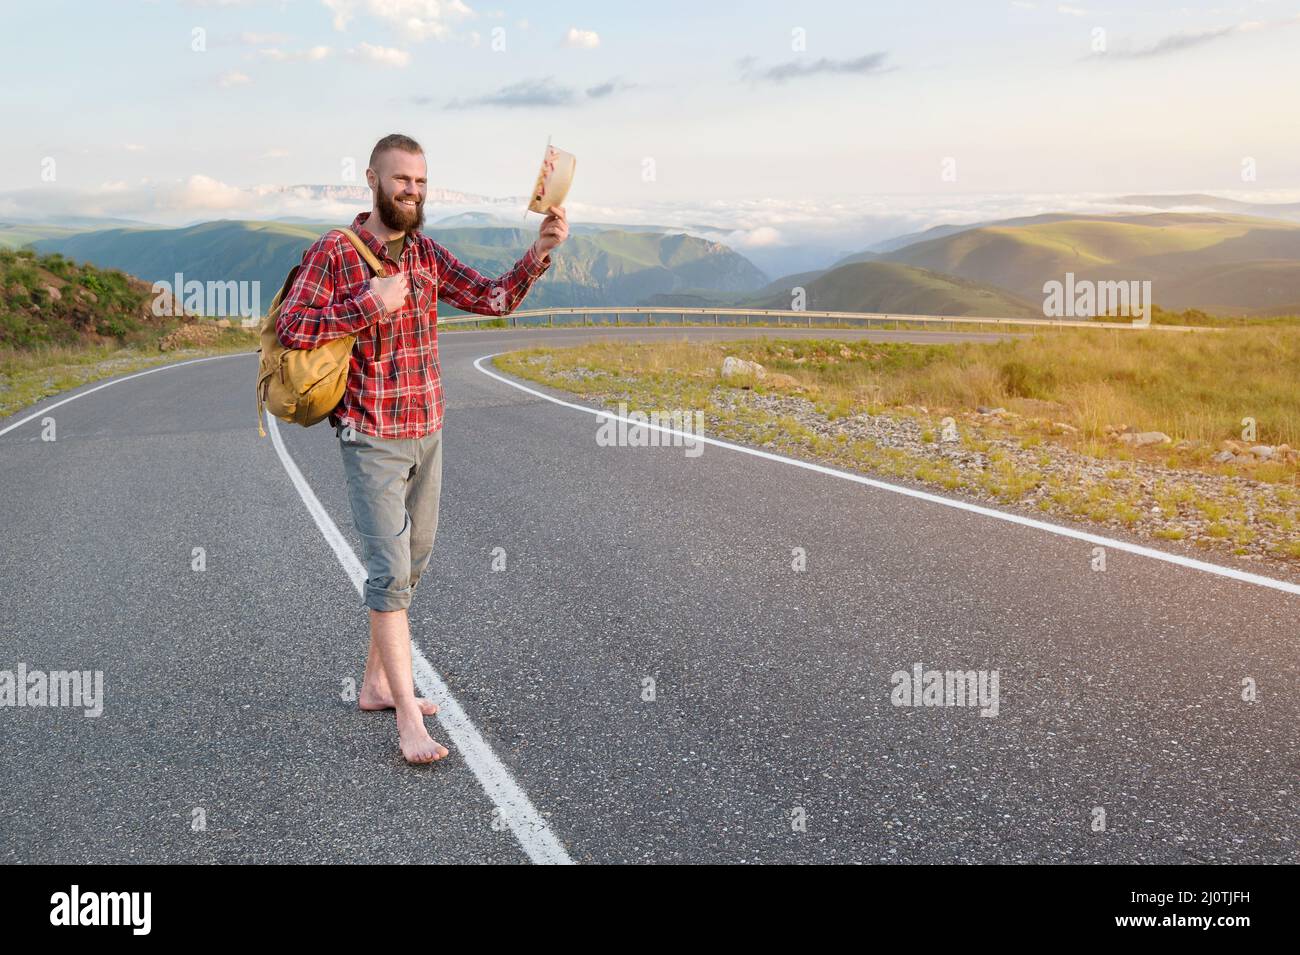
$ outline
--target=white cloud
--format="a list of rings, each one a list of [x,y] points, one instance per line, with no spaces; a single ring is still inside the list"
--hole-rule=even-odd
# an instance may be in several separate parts
[[[1058,13],[1065,15],[1080,17],[1087,15],[1088,11],[1082,8],[1061,4],[1057,8]]]
[[[778,246],[783,244],[781,233],[777,229],[767,226],[763,226],[748,230],[738,230],[728,233],[722,241],[726,245],[739,249],[756,248]]]
[[[292,62],[319,61],[327,58],[332,51],[328,46],[318,45],[306,50],[296,51],[285,51],[278,48],[267,48],[259,51],[262,57],[276,62]]]
[[[280,44],[285,42],[287,38],[284,34],[244,32],[240,36],[240,42],[245,45],[254,46],[264,46],[272,44]]]
[[[230,88],[247,85],[251,83],[251,78],[245,74],[238,71],[232,71],[222,74],[218,79],[218,84],[223,88]]]
[[[595,31],[581,30],[575,27],[569,27],[562,44],[567,47],[592,49],[598,47],[600,42],[599,36]]]
[[[409,51],[361,42],[357,49],[350,51],[351,54],[376,63],[383,65],[401,68],[408,66],[411,60],[411,55]]]
[[[341,31],[346,30],[348,24],[353,17],[353,11],[354,4],[353,0],[322,0],[325,7],[334,13],[332,22],[334,29]]]
[[[391,27],[404,39],[418,41],[431,38],[442,40],[449,36],[451,24],[476,15],[462,0],[363,0],[322,0],[323,5],[333,13],[333,25],[336,30],[345,30],[361,9],[372,18]]]
[[[204,175],[197,174],[191,176],[178,187],[162,190],[168,196],[170,208],[181,210],[226,210],[237,208],[244,198],[244,191],[238,187],[229,185]]]

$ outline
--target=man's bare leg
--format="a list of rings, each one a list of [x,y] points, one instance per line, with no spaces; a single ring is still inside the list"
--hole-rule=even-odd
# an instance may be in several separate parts
[[[358,708],[369,711],[395,709],[395,704],[381,657],[376,637],[372,625],[370,644],[363,682],[358,698]],[[436,703],[418,696],[416,701],[422,713],[427,716],[436,715],[439,709]]]
[[[370,618],[372,641],[376,648],[391,690],[397,717],[400,746],[404,758],[410,763],[428,763],[446,756],[449,751],[430,737],[424,723],[424,716],[415,698],[411,662],[409,624],[406,610],[384,612],[370,609]]]

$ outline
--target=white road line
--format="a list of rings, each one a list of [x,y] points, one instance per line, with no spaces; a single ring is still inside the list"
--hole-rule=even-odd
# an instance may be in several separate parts
[[[468,765],[531,861],[540,864],[573,864],[567,852],[527,796],[478,731],[439,675],[412,640],[412,659],[414,679],[421,692],[440,706],[437,716]],[[314,493],[284,446],[275,417],[267,413],[267,426],[282,464],[316,524],[360,594],[364,593],[366,569]]]
[[[1187,568],[1291,594],[1300,594],[1299,585],[1059,525],[858,475],[829,467],[670,428],[631,420],[611,412],[559,399],[484,368],[481,363],[502,353],[481,356],[473,364],[478,371],[509,386],[566,408],[692,440],[882,490],[969,512],[1062,536],[1112,548]]]
[[[161,371],[175,368],[190,364],[231,357],[235,357],[257,353],[234,352],[229,354],[192,359],[158,366],[140,372],[109,380],[96,386],[69,396],[0,429],[0,436],[26,423],[44,415],[49,411],[64,404],[112,385]]]
[[[474,726],[463,709],[417,646],[412,641],[412,659],[414,679],[422,694],[440,705],[438,717],[470,768],[531,861],[540,864],[573,864],[567,852],[525,794]],[[268,413],[267,419],[274,446],[285,469],[320,530],[360,594],[364,592],[365,569],[319,501],[285,448],[274,417]],[[63,399],[0,429],[1,435],[43,415],[54,408],[114,384],[188,364],[257,353],[230,353],[168,364],[111,380]]]

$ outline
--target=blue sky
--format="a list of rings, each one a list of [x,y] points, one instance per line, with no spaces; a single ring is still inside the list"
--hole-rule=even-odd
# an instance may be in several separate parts
[[[597,219],[681,208],[700,214],[795,208],[805,217],[851,215],[863,196],[911,196],[913,205],[961,206],[975,196],[1023,197],[1198,190],[1268,198],[1300,191],[1300,125],[1293,94],[1300,86],[1300,2],[1247,2],[1207,7],[1144,2],[1089,4],[921,0],[903,3],[466,3],[429,0],[110,0],[100,3],[5,4],[0,116],[9,135],[0,162],[0,217],[45,208],[184,220],[249,211],[255,187],[340,182],[349,156],[362,170],[372,141],[392,129],[410,133],[426,145],[431,186],[493,196],[520,196],[528,189],[547,135],[580,159],[570,206]],[[58,163],[54,182],[40,179],[43,161]],[[1254,161],[1255,179],[1242,181],[1245,160]],[[267,198],[268,214],[291,212]]]

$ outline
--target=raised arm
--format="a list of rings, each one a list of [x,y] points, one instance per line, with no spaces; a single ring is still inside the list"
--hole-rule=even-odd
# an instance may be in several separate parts
[[[533,284],[550,267],[551,259],[549,253],[542,258],[532,245],[522,258],[508,271],[498,278],[489,279],[471,267],[461,262],[448,250],[435,241],[433,245],[439,272],[438,297],[469,313],[498,316],[511,313],[523,299]]]

